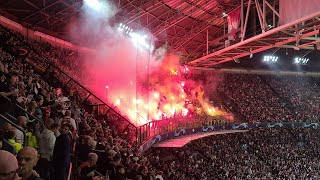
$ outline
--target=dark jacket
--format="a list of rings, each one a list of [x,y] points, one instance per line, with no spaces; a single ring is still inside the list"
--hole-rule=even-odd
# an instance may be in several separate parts
[[[69,136],[66,134],[61,134],[60,136],[56,138],[56,140],[53,153],[53,162],[54,166],[63,166],[65,167],[69,165],[70,164],[71,156],[70,150],[71,152],[70,140]]]

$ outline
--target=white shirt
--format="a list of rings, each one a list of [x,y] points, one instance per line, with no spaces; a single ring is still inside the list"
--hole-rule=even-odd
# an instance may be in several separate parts
[[[55,135],[53,134],[55,133],[50,130],[46,129],[41,133],[40,134],[38,138],[39,138],[39,153],[42,159],[43,158],[44,158],[50,161],[53,154],[54,147],[56,139]]]
[[[15,129],[15,138],[16,142],[23,144],[24,142],[24,136],[23,132],[18,129]]]

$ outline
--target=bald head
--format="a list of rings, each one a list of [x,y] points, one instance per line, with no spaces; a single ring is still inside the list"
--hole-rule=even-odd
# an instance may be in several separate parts
[[[18,168],[18,164],[17,160],[14,155],[6,151],[2,150],[0,150],[0,160],[1,158],[0,165],[0,180],[7,180],[8,178],[9,177],[14,180],[20,179],[19,178],[16,172]]]
[[[36,149],[32,147],[26,147],[19,151],[19,152],[17,156],[18,163],[21,168],[21,174],[23,178],[29,177],[32,172],[33,168],[36,166],[38,159],[38,153]]]

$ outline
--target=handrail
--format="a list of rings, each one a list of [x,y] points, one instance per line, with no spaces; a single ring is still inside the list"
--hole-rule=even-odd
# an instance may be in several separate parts
[[[27,139],[25,130],[20,127],[16,124],[4,116],[5,115],[0,114],[0,118],[2,119],[11,125],[14,126],[14,127],[22,132],[24,136],[24,143],[21,145],[25,146]]]
[[[13,104],[25,113],[30,117],[31,117],[35,120],[36,120],[41,123],[44,128],[44,122],[38,118],[34,116],[28,112],[26,111],[28,110],[26,110],[16,103],[13,103],[11,99],[7,97],[2,94],[0,94],[0,97],[3,97],[4,98],[12,104]],[[30,122],[34,122],[32,121],[27,121]],[[8,114],[11,116],[13,115]]]
[[[24,42],[23,40],[18,37],[16,37],[19,41],[26,45],[35,53],[46,61],[50,66],[48,68],[51,66],[52,66],[57,70],[68,77],[68,78],[74,82],[79,86],[89,93],[91,95],[101,102],[113,111],[119,116],[124,119],[131,125],[135,127],[137,130],[137,127],[133,124],[126,118],[124,117],[99,98],[86,88],[83,86],[77,81],[73,78],[67,74],[53,63],[50,61],[45,57],[41,54],[33,47],[28,43]],[[5,28],[4,29],[11,34],[11,32]],[[0,26],[0,27],[4,27],[2,26]]]
[[[72,168],[72,162],[70,162],[68,173],[68,177],[67,180],[70,180],[71,176]]]

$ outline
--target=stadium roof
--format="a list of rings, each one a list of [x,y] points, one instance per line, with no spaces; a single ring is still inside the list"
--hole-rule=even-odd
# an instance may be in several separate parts
[[[195,58],[201,56],[206,50],[207,29],[209,36],[209,40],[212,41],[217,38],[223,36],[226,20],[222,13],[228,13],[240,6],[241,0],[113,0],[114,4],[118,7],[119,11],[113,21],[118,23],[122,22],[128,25],[132,28],[147,28],[156,36],[158,45],[168,44],[172,50],[182,52],[189,59]],[[49,34],[59,38],[68,40],[68,24],[79,17],[83,12],[82,8],[83,0],[0,0],[0,14],[29,28]],[[245,3],[249,0],[244,0]]]
[[[320,16],[320,11],[309,15],[282,26],[277,26],[277,22],[279,15],[279,0],[267,0],[263,1],[255,0],[111,0],[117,8],[117,12],[115,17],[109,21],[114,25],[122,23],[133,29],[150,31],[157,38],[156,46],[168,45],[172,51],[181,53],[182,62],[191,66],[208,68],[220,66],[219,64],[229,62],[238,61],[238,59],[273,48],[294,48],[313,50],[315,45],[320,41],[318,36],[319,32],[319,18],[313,19]],[[84,0],[0,0],[0,14],[25,26],[31,29],[43,32],[65,40],[69,40],[69,25],[77,21],[84,12],[83,7]],[[240,42],[235,41],[227,47],[225,43],[228,39],[227,30],[227,19],[225,15],[231,12],[236,8],[241,6],[241,2],[243,2],[243,10],[241,26],[238,30],[244,29],[241,33],[243,36]],[[263,27],[266,31],[262,31]]]

